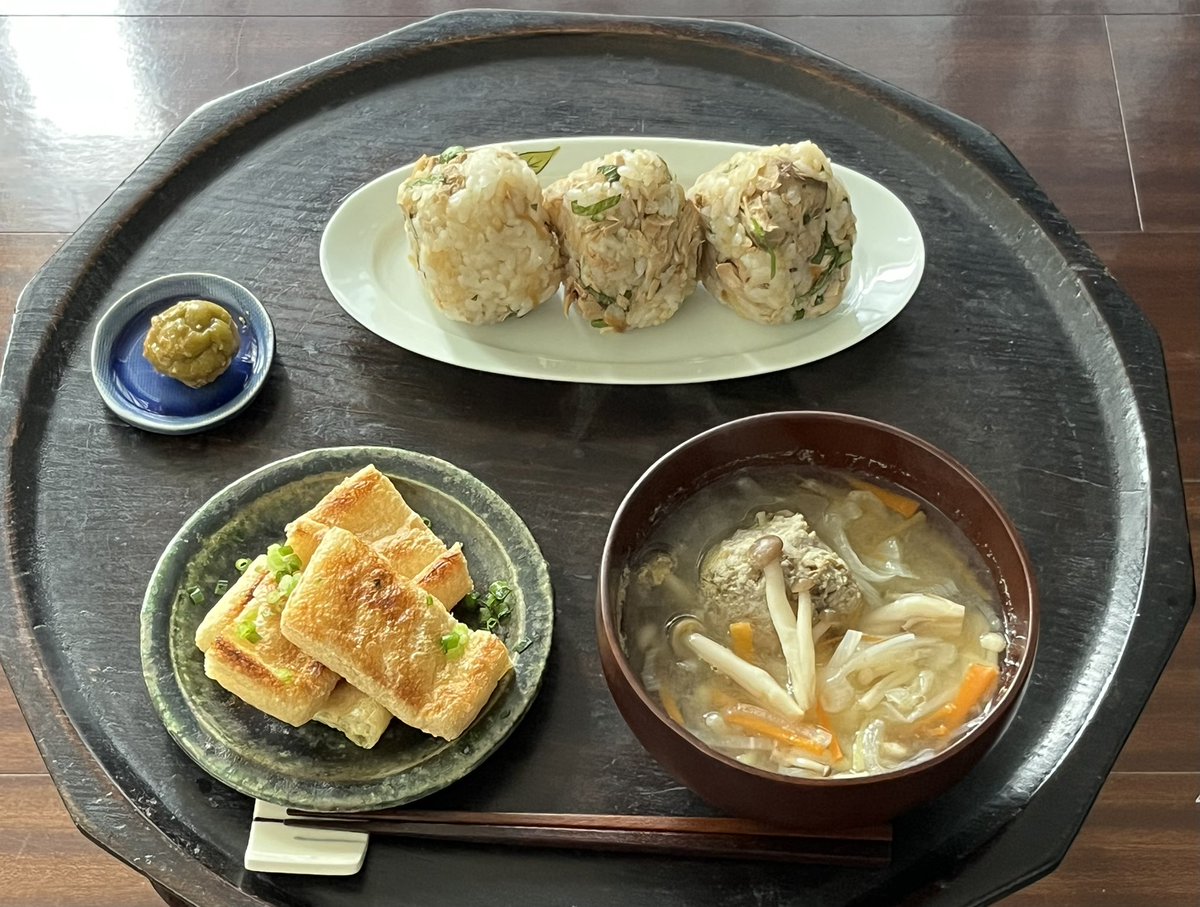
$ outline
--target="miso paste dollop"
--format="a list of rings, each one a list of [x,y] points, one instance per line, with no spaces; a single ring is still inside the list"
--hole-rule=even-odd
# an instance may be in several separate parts
[[[202,387],[216,380],[228,369],[240,347],[240,335],[234,319],[225,308],[209,300],[193,299],[179,302],[153,317],[143,348],[143,355],[157,371],[194,388]]]

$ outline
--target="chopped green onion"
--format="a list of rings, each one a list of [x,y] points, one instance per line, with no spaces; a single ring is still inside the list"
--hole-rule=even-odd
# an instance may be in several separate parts
[[[756,219],[751,218],[752,237],[754,244],[769,253],[770,263],[770,278],[772,279],[776,276],[777,270],[777,264],[776,253],[774,247],[768,244],[766,238],[766,231]]]
[[[571,209],[574,214],[581,216],[588,217],[595,221],[599,221],[603,212],[619,204],[623,196],[619,194],[604,199],[589,206],[582,206],[576,201],[571,201]]]
[[[414,179],[412,178],[406,181],[406,186],[413,188],[427,185],[440,184],[445,183],[445,177],[440,174],[434,174]]]
[[[228,588],[229,584],[227,580],[222,579],[217,582],[214,587],[214,594],[218,596],[224,595]]]
[[[594,319],[590,321],[590,326],[597,329],[602,329],[608,327],[607,323],[602,319]]]
[[[616,303],[615,298],[604,293],[590,286],[585,284],[584,289],[591,295],[605,308]]]
[[[809,261],[812,264],[819,264],[825,259],[827,252],[837,252],[837,248],[830,237],[827,227],[823,232],[820,245],[817,251]]]
[[[277,579],[284,575],[298,572],[303,568],[299,556],[295,554],[292,548],[287,545],[272,544],[267,549],[267,566],[275,575]]]
[[[294,573],[287,573],[279,578],[277,588],[265,598],[274,605],[274,603],[288,597],[296,587],[296,583],[300,583],[300,577]]]
[[[600,174],[604,175],[609,183],[617,182],[619,179],[618,167],[614,164],[599,166],[597,170]]]
[[[250,558],[240,558],[235,563],[235,567],[239,573],[244,573],[248,568],[252,562]]]
[[[794,321],[802,320],[805,316],[805,310],[803,308],[795,310],[793,317]]]
[[[435,598],[430,594],[426,594],[425,599],[425,604],[430,607],[434,607],[437,606],[437,602]]]
[[[536,173],[541,173],[550,162],[560,149],[561,145],[545,151],[531,151],[519,153],[518,156]]]
[[[500,621],[512,613],[512,608],[506,601],[515,590],[507,581],[497,580],[490,584],[486,593],[482,595],[475,592],[468,593],[462,601],[467,611],[477,611],[476,625],[490,629],[496,627]]]
[[[515,589],[507,582],[502,580],[497,580],[489,585],[487,593],[483,597],[471,592],[472,608],[478,606],[478,625],[490,630],[495,628],[500,621],[511,614],[513,609],[505,602]]]
[[[802,298],[806,298],[818,294],[822,294],[834,275],[840,272],[836,260],[825,269]]]
[[[257,615],[257,611],[238,622],[236,629],[236,633],[238,637],[254,645],[262,640],[258,632],[256,623]]]
[[[440,164],[445,164],[453,160],[460,155],[465,153],[465,148],[462,146],[450,146],[438,156],[437,161]]]
[[[280,669],[271,668],[271,670],[274,676],[284,684],[290,684],[294,682],[295,677],[294,672],[286,668]]]
[[[517,653],[522,653],[532,645],[533,640],[529,639],[523,639],[518,642],[514,648]]]
[[[204,592],[198,586],[193,586],[187,590],[187,595],[194,604],[201,605],[205,603],[206,599]]]
[[[446,657],[451,660],[461,657],[466,647],[470,632],[466,626],[460,623],[456,625],[452,632],[441,637],[441,648]]]
[[[431,522],[428,518],[422,517],[422,521],[426,528],[431,528]]]

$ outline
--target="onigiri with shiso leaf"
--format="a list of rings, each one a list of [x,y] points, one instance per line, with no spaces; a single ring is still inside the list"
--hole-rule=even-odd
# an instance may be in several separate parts
[[[576,308],[594,329],[615,332],[658,325],[672,317],[696,286],[701,235],[697,212],[661,157],[647,150],[622,150],[588,162],[545,189],[545,208],[560,239],[564,259],[564,303],[567,313]]]
[[[470,324],[490,324],[527,314],[556,292],[561,282],[560,252],[542,206],[542,192],[535,170],[516,153],[496,146],[468,150],[455,146],[436,156],[422,156],[399,190],[398,199],[410,245],[410,257],[437,309],[448,318]]]
[[[742,317],[773,326],[824,314],[839,306],[849,280],[857,224],[848,195],[824,153],[811,141],[741,152],[699,177],[687,194],[701,216],[706,242],[701,268],[702,281],[710,293]]]

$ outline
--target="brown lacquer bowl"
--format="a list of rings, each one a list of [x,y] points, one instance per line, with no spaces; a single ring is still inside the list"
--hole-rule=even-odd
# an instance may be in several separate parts
[[[639,479],[617,510],[604,550],[598,591],[597,628],[602,668],[617,706],[640,742],[668,771],[709,803],[732,814],[813,830],[871,825],[887,821],[943,792],[961,779],[995,742],[1011,718],[1030,673],[1037,643],[1038,601],[1031,563],[1014,527],[990,493],[961,464],[924,441],[888,425],[844,414],[820,412],[781,412],[749,417],[709,429],[666,454]],[[809,464],[883,478],[926,499],[960,527],[981,553],[999,592],[1009,650],[990,713],[973,729],[942,752],[918,764],[879,775],[837,779],[799,779],[749,767],[711,749],[672,720],[645,690],[629,661],[621,631],[621,577],[629,558],[639,549],[657,519],[700,488],[744,465]]]

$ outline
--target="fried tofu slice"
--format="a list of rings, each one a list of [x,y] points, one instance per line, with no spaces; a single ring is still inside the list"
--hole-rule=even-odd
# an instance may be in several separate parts
[[[335,688],[329,699],[315,716],[315,720],[341,731],[358,746],[370,749],[377,743],[393,717],[385,707],[343,679]],[[431,564],[413,581],[445,606],[445,601],[456,602],[471,590],[471,581],[461,546],[456,543],[446,553]],[[323,537],[326,527],[307,521],[318,528],[316,538]]]
[[[294,669],[279,667],[293,661],[307,666],[311,661],[283,638],[266,648],[249,644],[235,633],[225,634],[212,659],[206,658],[206,674],[251,704],[268,703],[262,710],[291,723],[302,719],[313,704],[296,687],[279,694],[276,673],[294,674]],[[312,718],[343,732],[353,742],[367,749],[374,746],[392,719],[390,711],[348,683],[340,682]],[[262,599],[275,587],[264,556],[258,557],[211,611],[197,631],[197,643],[205,652],[232,624],[242,626],[254,607],[255,587],[263,583]],[[455,544],[432,562],[413,580],[441,603],[459,601],[473,586],[460,544]],[[313,552],[329,527],[303,516],[292,524],[293,536]],[[268,634],[277,634],[278,614],[266,610]],[[322,676],[322,683],[313,687],[312,696],[318,696],[328,681]]]
[[[466,558],[459,542],[447,549],[443,545],[443,551],[416,574],[407,574],[392,567],[400,575],[409,577],[449,609],[464,597],[473,587]],[[289,542],[303,563],[307,564],[329,526],[307,517],[302,517],[289,524]],[[390,564],[394,563],[387,550],[377,543],[371,546]]]
[[[337,685],[323,706],[314,716],[315,720],[340,731],[359,747],[370,749],[376,744],[394,717],[384,706],[343,679]]]
[[[333,670],[405,723],[427,733],[452,741],[474,720],[512,664],[506,647],[495,635],[481,630],[471,631],[457,622],[433,596],[397,573],[380,554],[350,531],[331,526],[321,538],[288,602],[281,621],[282,634],[307,655]],[[443,649],[443,638],[460,633],[461,644],[449,655]]]
[[[197,644],[205,654],[220,639],[212,658],[206,657],[205,668],[209,676],[247,702],[289,723],[302,723],[315,702],[319,707],[311,717],[344,732],[355,744],[369,748],[376,743],[392,719],[389,710],[327,668],[317,673],[313,683],[296,685],[296,664],[306,671],[318,664],[278,634],[279,606],[262,605],[276,587],[264,555],[257,558],[205,617],[196,633]],[[449,610],[473,588],[468,565],[459,543],[447,548],[378,469],[370,465],[341,482],[312,509],[287,525],[287,543],[306,565],[330,526],[346,529],[375,548],[397,574],[407,576]],[[252,621],[256,634],[271,641],[269,645],[251,642],[236,630],[249,626]],[[332,678],[336,685],[321,703],[319,697]]]
[[[266,555],[261,555],[252,562],[237,580],[208,612],[197,628],[195,637],[197,645],[202,651],[207,651],[214,639],[232,623],[251,601],[255,588],[265,575],[269,574]]]
[[[343,679],[321,710],[314,716],[315,720],[341,731],[358,746],[370,749],[377,743],[393,717],[385,707]],[[472,583],[461,545],[457,543],[426,567],[413,581],[447,608],[471,591]],[[296,521],[296,531],[313,540],[313,551],[328,527],[306,518]]]
[[[466,558],[459,543],[455,543],[413,578],[413,582],[435,597],[449,610],[473,589],[473,585]]]
[[[299,726],[310,720],[323,707],[339,680],[338,676],[317,660],[304,653],[288,640],[280,630],[281,612],[284,606],[274,575],[268,571],[259,579],[242,611],[213,638],[205,652],[205,674],[252,707],[294,726]]]
[[[349,531],[383,555],[394,571],[403,576],[414,577],[447,551],[447,547],[407,503],[389,479],[373,465],[368,465],[337,485],[310,510],[286,527],[287,542],[306,565],[320,540],[313,530],[312,523],[334,526]],[[453,607],[457,599],[447,605]]]

